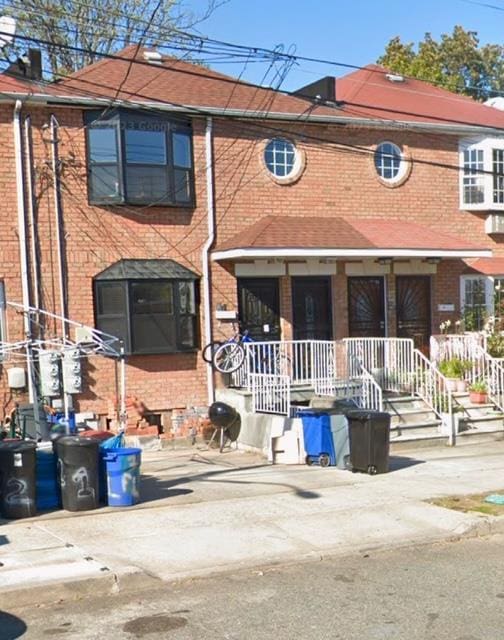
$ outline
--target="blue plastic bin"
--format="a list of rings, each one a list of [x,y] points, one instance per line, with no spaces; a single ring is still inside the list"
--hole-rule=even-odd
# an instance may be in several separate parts
[[[302,419],[305,451],[307,464],[314,464],[318,463],[322,466],[336,465],[336,459],[332,434],[330,418],[329,414],[321,411],[307,409],[297,412]]]
[[[42,510],[57,509],[61,507],[60,493],[58,484],[56,459],[51,444],[50,447],[39,447],[36,451],[36,505],[38,510]]]
[[[108,506],[130,506],[139,502],[140,467],[141,463],[141,449],[135,448],[119,448],[117,449],[110,449],[102,451],[102,459],[105,464],[107,479]]]

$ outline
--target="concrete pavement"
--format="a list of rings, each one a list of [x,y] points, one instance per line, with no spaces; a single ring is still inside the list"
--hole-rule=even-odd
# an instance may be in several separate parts
[[[21,604],[24,598],[32,598],[35,587],[39,603],[86,593],[104,593],[155,586],[159,582],[278,563],[290,563],[321,556],[362,552],[372,549],[415,544],[504,531],[504,519],[451,511],[430,504],[425,500],[446,495],[492,492],[504,489],[504,442],[421,451],[392,457],[390,474],[369,476],[336,469],[299,466],[271,466],[258,457],[234,451],[222,453],[202,450],[144,452],[143,465],[142,504],[126,509],[104,508],[96,511],[76,513],[57,511],[30,519],[0,523],[0,592]]]

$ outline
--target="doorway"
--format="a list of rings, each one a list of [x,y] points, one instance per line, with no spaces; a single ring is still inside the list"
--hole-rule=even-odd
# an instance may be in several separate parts
[[[280,321],[280,306],[279,283],[278,278],[238,278],[238,302],[240,325],[240,331],[247,330],[254,341],[279,341],[281,336]]]
[[[429,276],[396,276],[396,303],[397,337],[413,339],[415,348],[420,349],[424,354],[428,355],[431,330],[431,281]]]
[[[332,323],[331,284],[331,277],[292,277],[293,324],[293,336],[295,340],[331,340],[333,333]]]
[[[384,337],[386,333],[385,296],[384,278],[380,276],[348,277],[348,305],[349,327],[349,337]]]

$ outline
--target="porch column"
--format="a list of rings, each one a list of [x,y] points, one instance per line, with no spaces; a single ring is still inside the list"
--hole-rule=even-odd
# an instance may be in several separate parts
[[[387,317],[386,321],[387,337],[397,337],[397,326],[396,303],[396,280],[394,274],[390,273],[385,276],[386,288],[386,301]]]
[[[338,263],[338,273],[332,276],[332,291],[333,303],[332,307],[333,317],[333,335],[335,340],[339,340],[348,337],[348,296],[347,277],[344,270],[344,262]]]
[[[292,289],[290,276],[282,276],[279,278],[280,284],[280,318],[281,336],[282,340],[293,340],[293,320],[292,297]]]

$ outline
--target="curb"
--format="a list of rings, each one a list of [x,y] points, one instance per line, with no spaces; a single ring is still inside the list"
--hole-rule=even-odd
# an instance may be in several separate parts
[[[70,579],[62,582],[45,582],[33,586],[15,587],[11,589],[0,589],[0,594],[5,602],[11,602],[16,608],[46,605],[64,601],[81,599],[91,596],[108,596],[120,593],[145,590],[158,587],[162,584],[161,580],[140,570],[128,568],[117,572],[111,572],[95,577],[81,578],[77,580]]]

